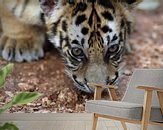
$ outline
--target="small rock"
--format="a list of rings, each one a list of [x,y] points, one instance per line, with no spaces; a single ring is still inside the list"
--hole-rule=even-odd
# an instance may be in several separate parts
[[[32,86],[26,83],[19,83],[18,86],[21,90],[22,91],[34,91],[35,90],[34,86]]]
[[[79,112],[86,110],[85,109],[84,105],[82,104],[76,104],[76,105],[75,109]]]
[[[5,91],[5,92],[9,97],[13,97],[15,95],[10,91]]]
[[[44,97],[42,100],[42,106],[45,107],[49,106],[51,102],[48,98],[49,97]]]
[[[40,65],[40,70],[43,71],[45,70],[45,68],[43,64]]]
[[[124,73],[125,75],[129,76],[133,73],[129,70],[125,70]]]

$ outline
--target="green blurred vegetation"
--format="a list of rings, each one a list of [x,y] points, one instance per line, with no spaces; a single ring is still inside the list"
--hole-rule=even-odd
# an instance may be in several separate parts
[[[12,98],[11,101],[6,104],[1,108],[0,109],[0,114],[4,112],[8,109],[15,105],[23,105],[34,101],[39,98],[42,94],[41,94],[37,92],[22,92],[20,93],[19,93]],[[5,83],[6,78],[13,70],[14,66],[13,64],[9,64],[7,65],[0,70],[0,88],[3,88]],[[5,123],[2,127],[0,124],[0,130],[20,130],[12,123]]]

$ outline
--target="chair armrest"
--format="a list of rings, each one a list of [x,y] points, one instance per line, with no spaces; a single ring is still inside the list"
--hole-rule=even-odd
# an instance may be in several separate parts
[[[154,91],[163,92],[163,89],[158,87],[154,87],[146,86],[138,86],[137,89],[142,89],[146,91]]]
[[[162,103],[163,97],[163,89],[158,87],[144,86],[138,86],[137,89],[141,89],[145,91],[144,98],[143,112],[142,121],[142,125],[143,123],[146,124],[144,123],[148,124],[150,117],[151,110],[152,96],[153,91],[157,91],[157,93],[161,109],[162,115],[163,113],[163,101]]]
[[[118,100],[115,90],[117,88],[112,85],[108,85],[98,84],[93,83],[89,83],[87,84],[95,88],[94,99],[95,100],[100,100],[101,98],[102,89],[105,88],[107,88],[109,92],[110,98],[112,100],[117,101]]]
[[[94,88],[95,88],[94,96],[94,100],[100,100],[101,98],[101,96],[103,85],[99,84],[92,83],[88,83],[88,85]]]
[[[88,83],[89,86],[96,87],[107,88],[111,89],[115,89],[116,88],[112,85],[108,85],[100,84],[92,83]]]

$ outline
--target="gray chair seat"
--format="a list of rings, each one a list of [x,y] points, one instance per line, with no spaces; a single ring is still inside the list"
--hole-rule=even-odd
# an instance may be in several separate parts
[[[131,120],[141,120],[142,118],[143,105],[141,104],[132,103],[124,102],[113,101],[99,100],[89,100],[91,101],[87,101],[86,106],[86,111],[99,114],[111,116],[116,117],[123,118]],[[162,116],[160,108],[156,107],[152,107],[151,116],[150,120],[154,122],[163,122],[163,116]]]

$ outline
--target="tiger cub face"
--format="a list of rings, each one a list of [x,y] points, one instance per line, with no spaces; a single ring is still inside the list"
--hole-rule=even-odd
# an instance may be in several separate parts
[[[128,35],[130,31],[131,22],[130,11],[140,0],[133,0],[132,2],[129,0],[121,0],[121,2],[112,0],[73,0],[67,1],[63,0],[59,0],[55,2],[52,0],[51,1],[45,0],[41,0],[41,6],[46,16],[46,24],[48,29],[47,33],[50,41],[59,49],[63,57],[66,68],[67,74],[72,78],[76,85],[79,89],[88,93],[94,92],[92,87],[88,86],[88,83],[113,84],[118,77],[118,67],[125,49],[126,40]]]

